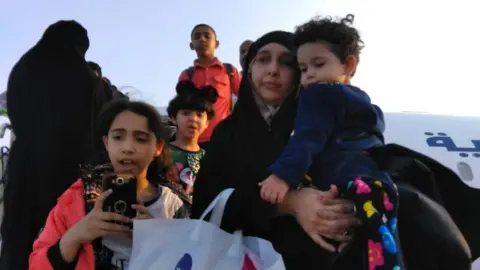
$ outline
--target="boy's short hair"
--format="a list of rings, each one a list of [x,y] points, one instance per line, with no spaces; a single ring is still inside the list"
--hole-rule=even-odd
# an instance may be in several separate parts
[[[214,105],[217,100],[219,96],[217,91],[214,87],[210,86],[206,86],[201,88],[197,88],[194,83],[189,80],[178,82],[176,89],[177,94],[169,103],[167,110],[168,116],[172,119],[176,117],[178,112],[181,110],[190,110],[197,111],[206,112],[208,120],[212,120],[215,115]]]
[[[304,24],[297,27],[294,36],[294,45],[297,48],[306,43],[325,42],[330,48],[333,54],[337,56],[342,63],[346,61],[348,56],[355,56],[358,62],[360,53],[364,46],[364,44],[357,29],[352,26],[354,19],[354,14],[349,14],[339,20],[335,20],[330,17],[316,17]]]
[[[102,74],[102,70],[100,66],[96,63],[92,61],[88,61],[87,63],[91,70],[95,72],[95,71],[98,72],[98,73],[101,78]]]
[[[193,28],[191,32],[191,37],[192,37],[196,29],[200,27],[204,27],[208,28],[212,31],[216,38],[216,33],[214,29],[210,25],[206,24],[201,23],[203,24],[198,24],[195,26]]]

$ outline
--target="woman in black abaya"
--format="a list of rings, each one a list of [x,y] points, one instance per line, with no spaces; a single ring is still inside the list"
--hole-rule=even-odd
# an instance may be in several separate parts
[[[361,230],[355,229],[354,208],[352,202],[333,198],[335,194],[310,188],[302,188],[289,192],[281,204],[274,206],[261,199],[258,184],[269,175],[268,166],[274,161],[290,138],[295,117],[299,70],[295,61],[293,42],[290,32],[275,31],[264,35],[252,44],[246,58],[246,67],[239,94],[239,98],[232,114],[217,126],[211,138],[209,150],[201,163],[194,187],[192,211],[192,218],[199,218],[212,200],[222,191],[228,188],[235,189],[229,198],[224,210],[221,228],[230,233],[241,229],[245,235],[268,239],[282,256],[287,269],[318,270],[358,270],[368,251],[363,243]],[[426,157],[400,146],[389,145],[371,151],[381,167],[390,172],[398,185],[400,195],[399,238],[407,266],[400,269],[419,270],[458,270],[470,269],[470,260],[478,257],[480,246],[478,227],[478,190],[467,188],[453,172]],[[329,253],[329,245],[318,235],[327,236],[337,242],[351,244],[341,253]],[[321,168],[313,162],[308,175],[314,180],[321,174]],[[346,232],[350,229],[356,232],[352,240]],[[446,210],[441,206],[440,197],[445,201]],[[461,202],[461,196],[468,199]]]
[[[101,84],[95,79],[84,58],[89,45],[87,30],[75,21],[60,21],[49,26],[37,44],[21,57],[10,73],[7,89],[8,113],[16,138],[12,146],[7,169],[8,182],[5,192],[4,210],[5,214],[1,230],[2,238],[2,251],[0,259],[0,269],[12,269],[19,270],[28,269],[28,259],[33,243],[45,221],[50,209],[54,206],[59,195],[77,179],[79,164],[84,162],[91,154],[92,122],[99,105],[97,93]]]
[[[296,98],[299,85],[299,70],[294,56],[293,39],[291,32],[275,31],[266,34],[253,43],[246,57],[246,67],[240,90],[238,101],[232,114],[217,126],[213,134],[210,147],[201,163],[201,167],[194,186],[192,213],[192,218],[198,218],[214,198],[223,190],[229,188],[235,188],[226,205],[221,228],[230,232],[242,230],[245,235],[260,237],[271,241],[276,249],[282,256],[288,269],[326,269],[325,259],[326,249],[331,246],[318,235],[330,234],[332,239],[346,243],[351,239],[344,232],[358,222],[354,216],[352,203],[346,200],[330,198],[333,194],[309,188],[305,188],[290,193],[282,204],[277,207],[261,199],[258,183],[269,175],[268,167],[282,151],[292,132],[296,109]],[[318,172],[313,170],[309,174],[314,180]]]

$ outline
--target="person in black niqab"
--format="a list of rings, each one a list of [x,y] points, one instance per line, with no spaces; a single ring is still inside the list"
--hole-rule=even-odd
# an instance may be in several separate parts
[[[100,110],[105,102],[118,99],[129,99],[126,95],[119,91],[111,82],[108,78],[103,76],[103,74],[101,66],[95,62],[89,60],[87,63],[94,76],[94,82],[100,84],[95,100],[93,101],[94,107],[93,115],[98,115],[100,112]],[[103,140],[94,139],[93,144],[93,154],[87,163],[94,164],[99,164],[108,163],[109,161],[108,153],[106,151]],[[103,137],[100,135],[93,137],[97,138]]]
[[[88,61],[87,63],[90,68],[96,76],[101,77],[103,76],[102,72],[102,68],[96,63],[92,61]]]
[[[85,60],[85,54],[89,47],[89,40],[86,29],[75,21],[58,21],[48,27],[37,44],[24,54],[11,70],[7,88],[7,107],[10,120],[16,139],[13,143],[7,168],[7,183],[5,192],[4,209],[5,215],[1,229],[2,241],[2,248],[0,260],[0,269],[12,269],[19,270],[28,269],[28,259],[32,249],[32,244],[45,222],[47,216],[57,199],[78,177],[79,165],[92,155],[92,134],[94,112],[99,110],[92,107],[100,84],[95,82],[94,77]]]

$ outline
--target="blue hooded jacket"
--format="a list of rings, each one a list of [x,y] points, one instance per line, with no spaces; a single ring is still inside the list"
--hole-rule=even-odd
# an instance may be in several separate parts
[[[313,161],[319,159],[322,169],[321,183],[312,183],[320,189],[328,189],[330,184],[345,184],[349,180],[357,176],[369,176],[377,178],[384,178],[384,173],[379,171],[375,162],[374,163],[365,151],[371,148],[383,145],[383,134],[385,127],[383,114],[379,107],[372,104],[368,95],[363,91],[356,87],[347,84],[316,84],[300,91],[294,131],[289,142],[281,155],[270,168],[272,173],[287,181],[290,187],[295,189],[304,178]]]

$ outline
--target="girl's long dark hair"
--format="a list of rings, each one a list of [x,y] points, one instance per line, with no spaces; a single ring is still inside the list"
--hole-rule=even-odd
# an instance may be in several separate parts
[[[131,101],[123,99],[119,99],[111,102],[106,105],[98,116],[96,136],[100,141],[103,136],[107,136],[112,123],[118,114],[127,111],[143,116],[147,119],[148,127],[155,135],[157,142],[163,142],[165,146],[160,156],[155,158],[149,166],[147,172],[147,178],[151,183],[156,184],[167,182],[174,184],[178,183],[178,176],[177,171],[173,163],[170,150],[167,146],[169,131],[161,122],[161,117],[157,110],[152,106],[144,102],[136,101]]]

